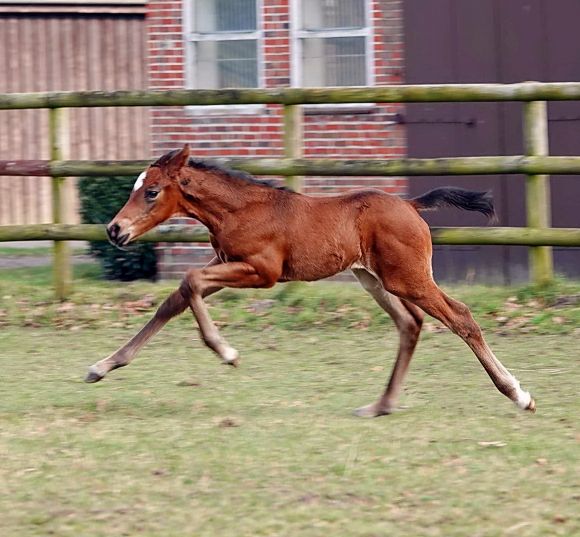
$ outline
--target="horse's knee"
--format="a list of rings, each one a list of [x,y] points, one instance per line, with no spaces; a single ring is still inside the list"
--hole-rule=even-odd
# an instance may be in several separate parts
[[[180,285],[179,290],[182,296],[187,300],[194,294],[201,294],[201,274],[199,269],[189,269],[186,273]]]
[[[409,317],[406,321],[403,330],[409,337],[416,338],[418,337],[421,331],[422,326],[422,322],[418,323],[416,319]]]

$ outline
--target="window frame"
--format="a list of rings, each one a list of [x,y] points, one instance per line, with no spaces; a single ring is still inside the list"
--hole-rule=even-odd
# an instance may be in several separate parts
[[[303,49],[302,45],[303,39],[310,37],[347,37],[364,36],[366,40],[366,58],[367,86],[374,86],[376,79],[374,39],[375,35],[374,20],[371,10],[373,0],[365,0],[365,27],[361,29],[304,30],[300,28],[302,0],[290,0],[290,45],[291,49],[290,60],[291,71],[290,76],[290,87],[301,87],[303,71],[302,56]],[[315,104],[303,105],[304,113],[308,115],[325,114],[363,114],[372,112],[376,107],[376,103],[342,103],[328,104]]]
[[[199,87],[196,83],[197,68],[196,63],[197,58],[196,51],[196,43],[221,41],[256,40],[257,83],[257,87],[248,89],[257,89],[264,88],[265,83],[264,62],[263,4],[265,0],[256,0],[256,31],[210,32],[201,33],[195,31],[195,6],[201,0],[183,0],[183,34],[185,67],[184,72],[185,89],[209,89]],[[248,105],[190,105],[185,108],[193,115],[223,115],[256,114],[265,107],[261,104],[250,104]]]
[[[375,86],[375,72],[374,29],[373,18],[371,14],[372,0],[364,0],[365,28],[343,29],[309,30],[301,29],[302,0],[290,0],[291,54],[291,87],[302,87],[303,81],[303,40],[310,38],[357,37],[365,37],[365,43],[366,85],[354,87]],[[313,106],[329,106],[327,105],[309,105]]]

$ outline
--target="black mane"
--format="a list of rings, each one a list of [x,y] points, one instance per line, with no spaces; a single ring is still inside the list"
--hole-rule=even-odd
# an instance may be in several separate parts
[[[257,179],[252,175],[243,171],[233,170],[215,162],[197,159],[190,157],[188,161],[188,166],[195,169],[206,172],[215,173],[227,179],[238,180],[251,184],[279,190],[290,191],[286,186],[278,186],[274,181],[262,180]],[[171,159],[179,150],[174,150],[159,157],[151,166],[161,167],[167,164]]]

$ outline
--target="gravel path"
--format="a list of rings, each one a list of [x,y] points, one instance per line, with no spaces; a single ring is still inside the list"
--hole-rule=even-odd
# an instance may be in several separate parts
[[[0,255],[0,269],[19,268],[34,267],[52,265],[52,256],[49,255],[45,256],[20,256]],[[94,263],[96,262],[93,257],[86,255],[75,255],[73,258],[73,263],[76,264]]]

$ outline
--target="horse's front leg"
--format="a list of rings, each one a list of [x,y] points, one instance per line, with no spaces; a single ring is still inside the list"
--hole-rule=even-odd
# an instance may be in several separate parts
[[[239,362],[239,353],[221,335],[210,315],[203,298],[216,287],[249,288],[270,287],[274,285],[278,278],[270,272],[260,271],[248,263],[232,262],[216,266],[189,270],[181,285],[180,290],[184,298],[188,300],[190,307],[199,327],[200,332],[203,342],[220,357],[224,363],[236,367]]]
[[[93,383],[101,380],[109,371],[128,365],[133,359],[137,353],[170,319],[184,311],[187,308],[188,304],[178,289],[167,297],[155,314],[139,332],[125,344],[112,354],[106,358],[90,366],[85,382]]]
[[[127,365],[131,362],[138,352],[169,320],[185,311],[189,305],[188,301],[178,289],[169,295],[160,306],[152,319],[148,321],[144,327],[132,338],[125,344],[112,354],[106,358],[90,366],[87,376],[85,377],[85,381],[91,383],[98,382],[110,371]],[[216,286],[206,289],[204,296],[208,296],[222,289]],[[216,257],[206,266],[208,267],[220,264],[220,260]]]

